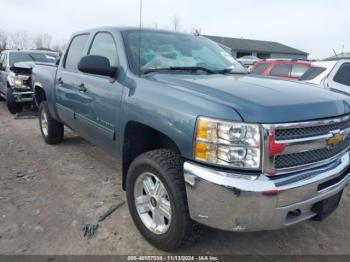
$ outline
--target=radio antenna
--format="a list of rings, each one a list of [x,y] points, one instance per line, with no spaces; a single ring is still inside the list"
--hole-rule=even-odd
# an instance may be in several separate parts
[[[335,55],[336,58],[338,58],[338,56],[334,48],[333,51]]]
[[[142,22],[142,13],[143,3],[142,1],[144,0],[140,0],[139,17],[139,54],[138,69],[140,77],[141,75],[141,38]]]

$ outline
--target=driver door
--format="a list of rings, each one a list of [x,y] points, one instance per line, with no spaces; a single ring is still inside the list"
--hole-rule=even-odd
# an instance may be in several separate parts
[[[84,73],[79,74],[79,82],[74,83],[80,87],[80,92],[77,93],[75,99],[76,103],[75,112],[77,129],[84,137],[110,151],[113,152],[118,148],[116,144],[118,142],[117,135],[117,131],[120,121],[122,95],[124,86],[118,82],[118,78],[112,78],[107,76],[95,75]],[[113,35],[107,32],[97,32],[94,37],[88,51],[88,55],[95,55],[107,57],[112,67],[118,67],[119,63],[118,61],[117,48]]]

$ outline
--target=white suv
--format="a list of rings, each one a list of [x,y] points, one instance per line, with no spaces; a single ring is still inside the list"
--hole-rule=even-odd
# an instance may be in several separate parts
[[[343,93],[350,95],[350,59],[341,59],[343,60],[331,61],[313,62],[310,68],[303,75],[300,80],[312,84],[317,85],[320,87]]]

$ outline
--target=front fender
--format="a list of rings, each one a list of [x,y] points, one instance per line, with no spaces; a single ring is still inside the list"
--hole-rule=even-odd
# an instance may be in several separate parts
[[[202,116],[230,120],[242,120],[236,111],[229,107],[189,93],[167,86],[161,85],[152,81],[142,79],[133,79],[136,85],[125,89],[128,90],[124,96],[122,104],[122,120],[121,136],[123,139],[126,125],[129,121],[134,121],[150,127],[166,135],[176,144],[184,158],[193,159],[193,143],[194,133],[197,117]]]

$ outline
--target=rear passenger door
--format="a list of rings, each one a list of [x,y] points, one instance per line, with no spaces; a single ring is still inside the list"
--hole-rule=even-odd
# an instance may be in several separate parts
[[[67,125],[76,130],[77,126],[75,120],[75,112],[81,105],[80,92],[79,88],[80,80],[82,74],[78,70],[78,64],[86,49],[89,36],[88,34],[81,34],[73,37],[71,41],[68,49],[63,59],[64,59],[62,64],[59,69],[57,73],[56,80],[56,106],[60,119]]]
[[[119,124],[121,111],[121,104],[123,89],[123,85],[118,82],[118,78],[111,78],[111,77],[82,73],[79,77],[79,81],[78,85],[84,88],[77,96],[77,104],[75,112],[78,132],[89,140],[113,152],[117,149],[116,143],[118,142],[116,131]],[[94,36],[87,53],[89,55],[97,55],[107,57],[111,65],[116,68],[116,73],[119,66],[116,43],[112,34],[108,32],[97,32]]]

